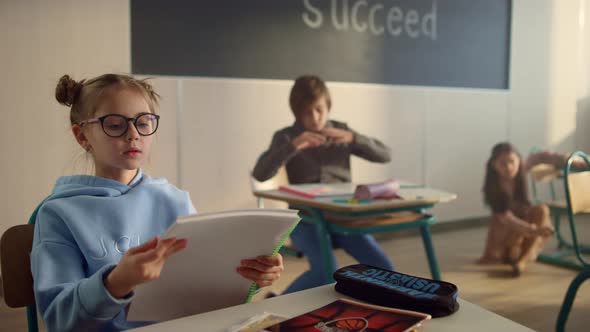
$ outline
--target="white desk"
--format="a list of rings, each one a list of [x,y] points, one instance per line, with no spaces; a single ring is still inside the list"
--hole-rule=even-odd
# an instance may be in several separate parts
[[[224,332],[230,327],[264,311],[275,313],[289,317],[293,317],[323,306],[339,298],[348,298],[336,292],[333,284],[307,290],[260,301],[250,303],[192,316],[148,326],[132,330],[137,332],[164,331],[181,331]],[[460,309],[453,315],[441,318],[432,319],[426,322],[419,328],[419,332],[449,332],[466,331],[489,332],[508,331],[523,332],[532,330],[468,302],[460,300]]]
[[[332,267],[336,265],[333,259],[331,237],[333,233],[346,234],[367,234],[396,231],[401,229],[414,228],[420,229],[425,251],[432,276],[432,279],[441,280],[440,272],[430,231],[431,224],[435,223],[435,216],[425,215],[425,210],[434,207],[437,203],[449,202],[456,199],[457,195],[436,189],[417,186],[405,183],[398,194],[405,199],[377,199],[365,204],[334,202],[340,199],[351,199],[353,194],[331,197],[321,197],[313,199],[291,194],[277,189],[271,190],[254,191],[254,195],[260,198],[283,201],[289,203],[292,208],[305,211],[301,216],[303,222],[316,225],[322,254],[325,284],[333,282],[332,276],[333,272]],[[340,224],[328,222],[325,213],[335,216],[354,218],[384,215],[403,211],[419,213],[418,217],[407,220],[399,220],[390,222],[372,227],[355,227],[354,223],[346,224]],[[351,183],[325,184],[335,192],[353,192],[356,185]],[[293,185],[294,188],[308,186],[306,185]]]

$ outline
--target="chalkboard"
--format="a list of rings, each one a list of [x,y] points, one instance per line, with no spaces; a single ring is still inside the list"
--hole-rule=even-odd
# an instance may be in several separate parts
[[[131,39],[132,70],[134,74],[157,75],[284,79],[290,80],[300,75],[313,73],[331,81],[430,86],[508,89],[511,1],[506,0],[168,0],[131,0]]]

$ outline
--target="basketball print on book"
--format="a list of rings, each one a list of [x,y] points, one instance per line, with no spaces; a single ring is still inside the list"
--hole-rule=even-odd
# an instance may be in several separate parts
[[[403,332],[413,330],[426,320],[430,319],[430,315],[422,313],[398,309],[370,305],[344,299],[340,299],[325,306],[290,319],[267,328],[266,331],[277,332],[373,332]]]
[[[350,318],[343,318],[330,321],[326,323],[320,322],[316,325],[316,328],[322,331],[334,331],[341,332],[339,331],[361,332],[365,331],[368,326],[368,322],[365,318],[359,317],[352,317]]]

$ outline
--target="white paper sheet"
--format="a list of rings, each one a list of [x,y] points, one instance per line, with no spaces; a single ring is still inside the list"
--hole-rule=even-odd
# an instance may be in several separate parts
[[[282,237],[299,219],[296,210],[255,209],[195,215],[181,218],[169,229],[164,237],[188,238],[187,248],[169,258],[166,263],[159,279],[139,286],[135,291],[135,297],[131,304],[127,320],[164,321],[244,303],[250,287],[251,283],[236,272],[241,260],[247,258],[252,258],[262,255],[270,255]]]

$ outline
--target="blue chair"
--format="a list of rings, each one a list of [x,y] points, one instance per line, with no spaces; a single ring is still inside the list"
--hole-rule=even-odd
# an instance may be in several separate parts
[[[582,152],[579,151],[574,153],[569,157],[564,169],[564,182],[567,206],[567,213],[571,231],[572,239],[572,243],[575,255],[582,267],[581,271],[574,279],[569,286],[559,313],[556,329],[559,332],[563,331],[578,289],[583,282],[590,278],[590,265],[583,255],[583,251],[576,232],[575,219],[577,213],[590,210],[590,161],[589,157]],[[581,157],[585,162],[589,170],[578,172],[572,172],[571,165],[574,157]]]
[[[27,307],[28,332],[38,332],[37,312],[33,288],[33,280],[30,268],[30,254],[32,247],[34,231],[34,226],[38,210],[43,203],[41,203],[36,208],[30,218],[28,224],[14,226],[5,231],[0,240],[0,254],[2,277],[2,285],[4,293],[4,300],[8,307],[15,308]]]
[[[576,260],[571,258],[575,253],[574,244],[563,236],[561,227],[562,217],[568,214],[568,202],[564,199],[559,199],[557,193],[556,185],[564,179],[564,171],[555,168],[555,166],[546,164],[541,164],[531,168],[530,173],[531,185],[533,202],[536,204],[544,203],[549,207],[551,216],[552,216],[555,229],[555,234],[557,242],[557,251],[550,253],[545,252],[540,254],[537,260],[544,263],[555,265],[576,270],[580,270],[583,266]],[[549,200],[542,200],[540,191],[542,183],[549,189]],[[579,247],[583,253],[590,253],[590,247],[581,245]],[[576,214],[584,214],[589,211],[577,211]],[[574,169],[570,172],[578,172],[578,169]],[[536,148],[531,153],[537,152]]]

